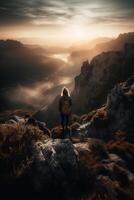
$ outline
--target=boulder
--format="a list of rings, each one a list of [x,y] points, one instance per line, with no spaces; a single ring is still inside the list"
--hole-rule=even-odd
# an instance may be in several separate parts
[[[64,191],[65,192],[66,191],[66,187],[70,187],[70,183],[72,186],[77,182],[78,176],[78,153],[77,153],[69,139],[62,140],[58,139],[54,140],[47,140],[43,142],[45,143],[36,143],[33,148],[35,160],[35,168],[34,173],[32,177],[33,183],[33,185],[36,191],[51,191],[51,187],[56,190],[56,188],[59,188],[62,192]]]

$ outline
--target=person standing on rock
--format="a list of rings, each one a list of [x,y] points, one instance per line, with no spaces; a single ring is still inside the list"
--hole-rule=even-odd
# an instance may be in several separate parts
[[[69,119],[71,115],[72,100],[70,96],[69,90],[65,87],[62,89],[61,96],[59,102],[59,109],[61,120],[61,125],[63,129],[63,131],[68,128],[69,120]]]

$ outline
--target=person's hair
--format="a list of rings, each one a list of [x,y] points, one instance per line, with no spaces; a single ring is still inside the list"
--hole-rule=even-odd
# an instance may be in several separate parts
[[[68,88],[64,87],[63,87],[61,92],[61,96],[70,96],[70,93]]]

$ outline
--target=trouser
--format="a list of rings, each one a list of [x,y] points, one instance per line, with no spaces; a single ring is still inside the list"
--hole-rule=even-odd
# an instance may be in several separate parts
[[[61,116],[61,124],[64,130],[65,127],[66,129],[69,123],[69,115],[66,115],[62,113],[60,114]]]

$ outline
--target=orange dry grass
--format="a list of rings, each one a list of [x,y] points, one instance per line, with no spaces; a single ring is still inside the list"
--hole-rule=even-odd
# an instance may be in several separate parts
[[[115,139],[118,140],[125,140],[127,136],[127,133],[123,131],[119,131],[121,130],[118,131],[115,133],[114,134]]]
[[[57,138],[61,138],[62,134],[63,131],[61,126],[58,126],[54,128],[51,130],[51,137],[56,139]]]
[[[97,114],[99,118],[106,118],[107,116],[107,114],[106,107],[103,107],[97,110]]]
[[[110,152],[114,152],[112,151],[117,152],[125,152],[134,154],[134,144],[130,143],[126,141],[118,140],[120,141],[116,141],[110,142],[107,144],[107,148]]]
[[[91,120],[94,115],[95,115],[97,111],[95,110],[96,111],[92,111],[87,115],[87,119],[85,120],[90,121]]]
[[[22,124],[13,125],[1,124],[0,127],[0,176],[1,180],[4,179],[4,180],[13,178],[18,177],[24,174],[25,172],[29,167],[32,162],[32,156],[30,148],[30,146],[34,140],[35,141],[41,140],[46,138],[47,137],[43,135],[43,132],[36,128],[32,126],[26,126]]]
[[[117,190],[119,190],[119,187],[118,182],[114,181],[113,182],[110,178],[109,180],[109,177],[101,176],[100,177],[96,184],[96,189],[94,193],[90,199],[91,200],[117,200]]]
[[[41,139],[43,136],[44,138],[43,132],[39,130],[39,129],[35,127],[30,125],[28,126],[29,125],[25,125],[23,124],[20,123],[16,124],[1,124],[0,127],[0,143],[3,143],[5,140],[6,139],[10,137],[10,141],[11,139],[20,140],[25,136],[26,138],[28,135],[28,139],[32,139],[32,140],[36,139],[34,140]]]

